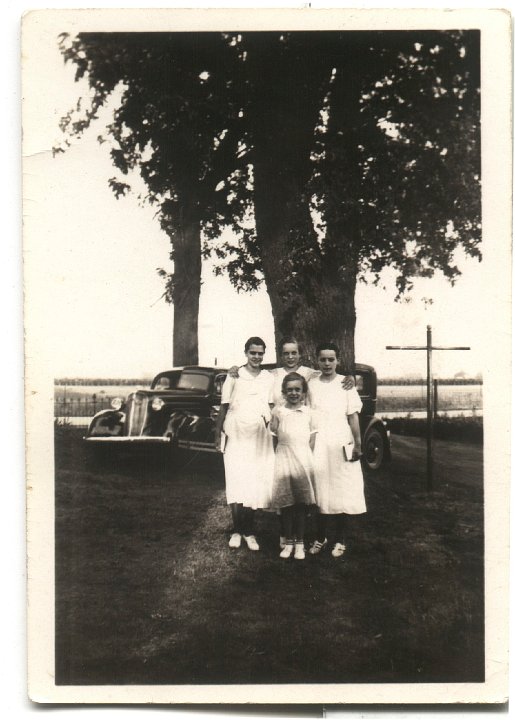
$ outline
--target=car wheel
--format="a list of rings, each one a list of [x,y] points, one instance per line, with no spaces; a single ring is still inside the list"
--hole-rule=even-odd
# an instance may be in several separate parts
[[[383,433],[376,428],[371,428],[365,437],[364,452],[363,457],[366,467],[372,470],[376,470],[380,469],[384,462],[386,454],[386,442]]]

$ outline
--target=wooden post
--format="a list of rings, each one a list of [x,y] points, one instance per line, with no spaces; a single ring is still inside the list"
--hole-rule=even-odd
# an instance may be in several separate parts
[[[470,347],[465,347],[461,346],[455,347],[432,346],[432,328],[428,324],[426,346],[385,346],[389,350],[426,350],[427,356],[427,423],[426,427],[427,449],[427,458],[426,462],[427,468],[427,491],[433,490],[433,416],[436,411],[436,405],[433,413],[433,389],[432,366],[432,350],[470,350]]]
[[[433,398],[432,353],[432,331],[431,326],[427,325],[427,341],[426,345],[427,351],[427,423],[426,427],[427,447],[427,456],[426,460],[427,474],[427,487],[430,492],[433,488],[433,402]]]

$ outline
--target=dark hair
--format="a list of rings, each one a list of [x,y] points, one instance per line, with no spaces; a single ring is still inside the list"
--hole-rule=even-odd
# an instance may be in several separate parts
[[[335,352],[337,358],[339,358],[339,349],[337,345],[335,343],[331,342],[322,342],[317,345],[316,350],[316,357],[318,358],[319,355],[322,350],[331,350]]]
[[[248,339],[245,344],[245,353],[248,351],[251,345],[258,345],[263,347],[264,351],[266,350],[266,344],[260,337],[254,336]]]
[[[285,394],[287,382],[297,381],[301,380],[302,384],[303,393],[307,393],[308,387],[307,381],[305,377],[300,374],[296,372],[291,372],[286,375],[283,379],[281,387],[282,393]]]
[[[300,345],[297,339],[292,336],[284,336],[280,341],[278,345],[279,350],[282,354],[284,347],[285,344],[296,344],[300,353]]]

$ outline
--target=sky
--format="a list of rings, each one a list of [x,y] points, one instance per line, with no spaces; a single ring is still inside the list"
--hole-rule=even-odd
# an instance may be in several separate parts
[[[75,83],[73,66],[65,66],[57,47],[57,36],[49,33],[41,50],[44,61],[33,57],[33,100],[37,101],[37,122],[27,138],[30,159],[26,176],[25,215],[28,226],[34,221],[34,234],[26,240],[45,266],[45,275],[38,280],[49,324],[45,343],[52,349],[53,377],[73,376],[146,377],[172,365],[172,307],[163,300],[163,282],[155,270],[160,267],[170,269],[168,239],[160,229],[152,208],[141,205],[135,194],[116,200],[106,181],[116,173],[109,158],[108,145],[96,142],[110,118],[114,101],[86,133],[63,154],[52,157],[51,148],[63,139],[57,122],[87,90],[85,83]],[[380,376],[425,375],[425,353],[387,351],[386,345],[425,345],[427,324],[432,326],[435,345],[470,346],[470,351],[434,353],[434,374],[445,377],[461,372],[474,376],[482,371],[483,330],[487,312],[482,301],[483,268],[480,262],[463,257],[460,266],[463,273],[453,288],[442,276],[416,282],[413,292],[402,302],[395,302],[394,275],[385,271],[381,287],[359,284],[357,294],[356,361],[375,365]],[[255,293],[237,293],[226,278],[214,277],[209,261],[204,263],[199,324],[199,354],[201,363],[223,365],[243,361],[243,343],[249,335],[260,335],[268,345],[266,361],[275,361],[273,326],[268,295],[264,289]],[[138,189],[138,177],[132,177],[130,183]]]

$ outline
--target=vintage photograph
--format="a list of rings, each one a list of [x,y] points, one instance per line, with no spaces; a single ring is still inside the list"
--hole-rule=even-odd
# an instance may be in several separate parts
[[[510,16],[502,11],[281,11],[70,11],[29,12],[23,21],[24,228],[29,600],[29,693],[35,702],[504,702],[507,694],[507,624],[510,377]]]

